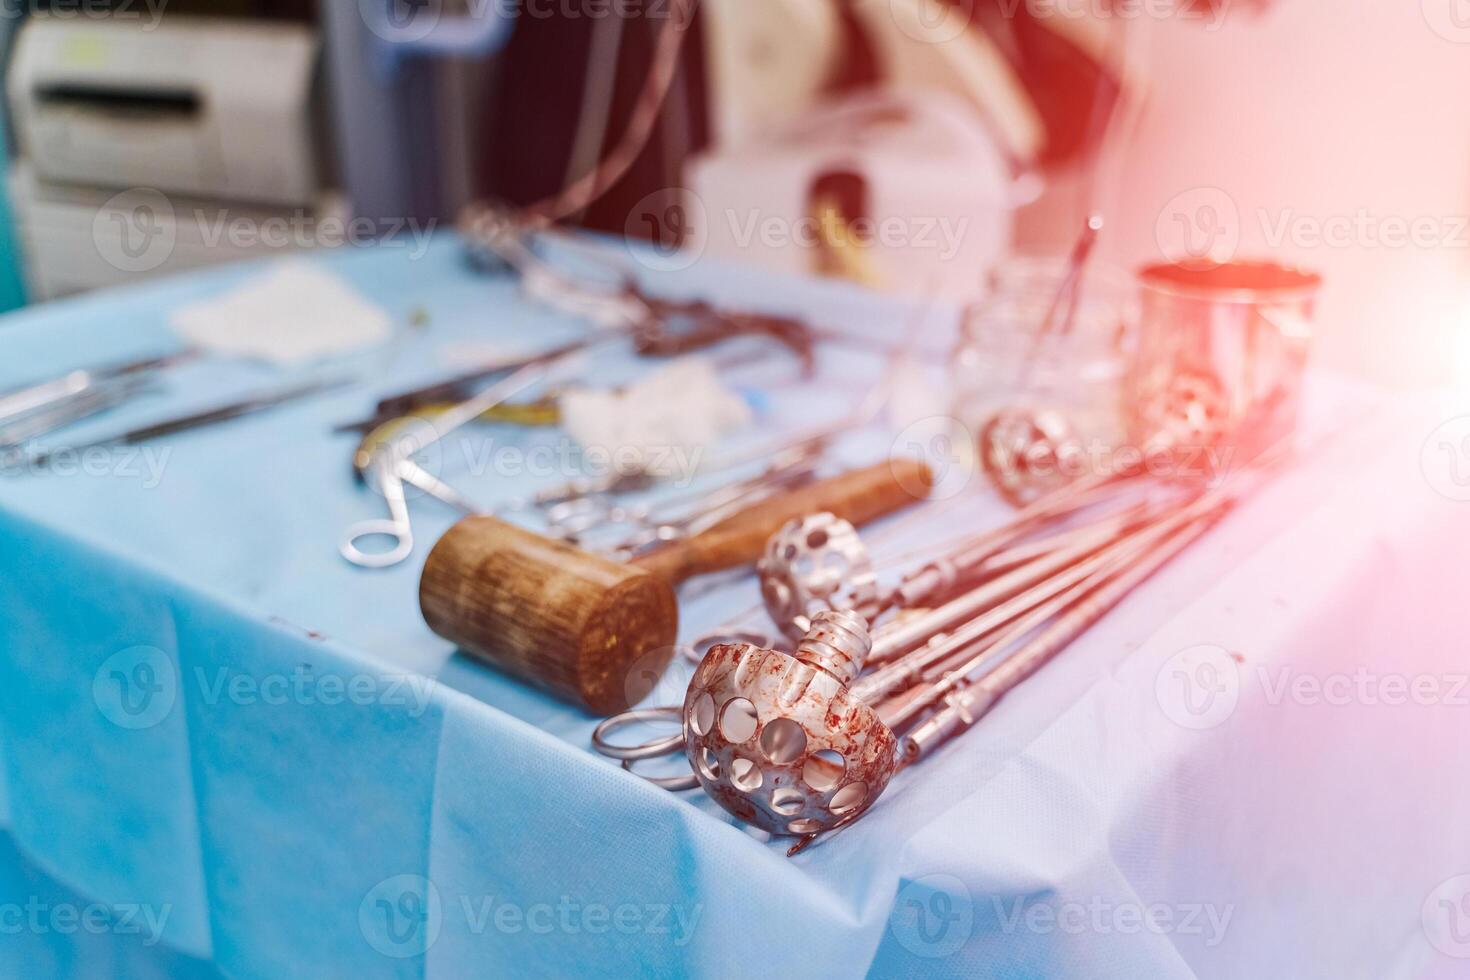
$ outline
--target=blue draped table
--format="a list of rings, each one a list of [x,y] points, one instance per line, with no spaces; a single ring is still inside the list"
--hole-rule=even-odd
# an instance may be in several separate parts
[[[527,353],[579,335],[582,325],[527,305],[509,281],[473,273],[448,237],[421,257],[389,248],[319,258],[406,325],[389,345],[344,360],[358,385],[85,466],[0,479],[0,962],[4,975],[234,976],[707,975],[1090,977],[1461,976],[1470,963],[1470,901],[1457,912],[1458,876],[1470,873],[1470,709],[1454,678],[1464,675],[1464,544],[1470,523],[1452,443],[1431,435],[1455,413],[1453,400],[1385,396],[1319,374],[1313,380],[1305,457],[998,708],[980,727],[896,779],[879,805],[852,828],[796,857],[744,830],[699,793],[665,793],[588,751],[594,721],[458,654],[422,624],[415,589],[425,550],[454,517],[428,500],[413,503],[420,548],[407,565],[381,573],[354,569],[336,555],[341,530],[384,506],[350,478],[351,435],[331,434],[384,394],[443,373],[445,350],[471,343]],[[0,389],[69,367],[169,349],[168,312],[259,274],[248,265],[77,299],[13,315],[0,325]],[[901,299],[702,264],[653,288],[810,313],[821,324],[891,343],[915,312]],[[823,349],[820,390],[797,384],[779,356],[737,369],[760,404],[764,432],[794,431],[840,411],[879,375],[881,359],[856,347]],[[264,367],[208,359],[173,371],[166,396],[127,406],[80,436],[281,382]],[[483,505],[521,495],[538,484],[529,473],[467,477],[446,462],[446,474]],[[683,628],[690,635],[755,601],[749,580],[694,602]],[[940,532],[1001,522],[1005,508],[979,492]],[[618,353],[592,362],[593,377],[612,384],[648,367]],[[954,316],[937,310],[931,349],[941,350]],[[1394,676],[1425,688],[1406,700],[1388,693]],[[551,438],[496,429],[499,443]],[[674,696],[687,666],[656,693]]]

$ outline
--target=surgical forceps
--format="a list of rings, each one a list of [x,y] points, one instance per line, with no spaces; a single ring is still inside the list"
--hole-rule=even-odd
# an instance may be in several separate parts
[[[195,358],[198,352],[187,351],[99,367],[78,369],[48,380],[0,393],[0,468],[7,468],[27,458],[22,446],[27,442],[109,410],[152,388],[157,372]]]
[[[396,432],[383,445],[366,450],[367,458],[354,460],[360,472],[376,486],[388,505],[389,517],[360,522],[347,528],[338,550],[348,562],[363,568],[382,569],[402,563],[412,553],[414,542],[404,483],[412,485],[468,515],[478,513],[460,494],[412,460],[413,456],[440,442],[496,406],[544,380],[555,370],[589,347],[582,346],[553,352],[544,358],[531,361],[511,375],[431,419],[416,419]],[[388,538],[393,546],[382,552],[364,550],[359,543],[370,537]]]
[[[386,568],[402,563],[413,552],[414,540],[404,487],[405,483],[414,486],[467,516],[479,513],[461,494],[408,458],[395,459],[388,455],[380,455],[373,458],[371,469],[364,473],[364,479],[374,483],[386,501],[390,516],[385,519],[371,519],[356,523],[347,529],[340,547],[343,557],[353,564],[365,568]],[[387,538],[393,545],[383,552],[363,549],[360,542],[370,538]]]
[[[196,357],[197,353],[190,350],[182,352],[93,368],[78,369],[48,380],[0,393],[0,425],[7,426],[39,413],[62,409],[74,400],[98,392],[110,382],[129,381],[136,383],[139,378],[157,370],[173,366]]]
[[[594,287],[555,267],[533,249],[537,228],[504,209],[475,203],[466,209],[459,224],[474,253],[490,254],[520,275],[525,294],[552,309],[589,320],[603,328],[629,334],[640,355],[667,356],[682,354],[734,336],[765,336],[788,348],[801,362],[803,376],[811,376],[815,363],[815,333],[808,324],[796,318],[723,309],[702,301],[674,301],[645,295],[629,272],[599,254],[595,259],[611,277],[604,287]],[[675,322],[682,324],[681,329],[671,329]]]
[[[617,504],[614,499],[624,488],[644,490],[658,479],[648,473],[641,479],[631,477],[621,484],[616,480],[584,495],[569,495],[546,507],[545,515],[551,533],[575,541],[592,529],[621,525],[632,528],[631,535],[611,550],[629,555],[650,546],[699,532],[745,504],[794,487],[812,479],[827,437],[808,438],[776,450],[749,454],[712,468],[708,473],[719,473],[737,469],[764,458],[770,458],[762,472],[716,489],[628,505]]]

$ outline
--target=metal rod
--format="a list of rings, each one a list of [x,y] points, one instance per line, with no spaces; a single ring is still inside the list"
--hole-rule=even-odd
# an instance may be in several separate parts
[[[901,698],[901,704],[886,709],[883,713],[891,727],[903,726],[952,690],[965,684],[978,670],[989,665],[1000,653],[1076,603],[1104,582],[1146,556],[1185,523],[1199,518],[1190,511],[1170,516],[1123,539],[1105,553],[1107,560],[1096,566],[1090,574],[1009,624],[1004,630],[964,649],[933,665],[923,675],[923,682]]]
[[[1089,536],[1077,542],[1064,546],[1020,567],[997,576],[928,613],[906,621],[896,621],[878,633],[867,661],[871,664],[886,664],[897,660],[946,629],[965,622],[958,635],[963,635],[979,621],[990,623],[989,614],[1009,611],[1013,615],[1030,607],[1024,602],[1010,601],[1033,589],[1043,589],[1033,601],[1041,601],[1049,596],[1048,588],[1062,589],[1092,565],[1084,559],[1097,550],[1098,543]],[[877,677],[908,676],[909,666],[895,666],[895,675],[889,675],[887,668],[869,677],[874,689],[862,697],[870,697],[882,691]]]
[[[981,679],[949,695],[946,706],[901,740],[900,753],[907,764],[921,759],[941,743],[973,726],[1007,693],[1046,664],[1212,526],[1232,506],[1230,499],[1215,503],[1215,509],[1197,517],[1136,564],[1101,585],[1052,622],[1044,631]]]

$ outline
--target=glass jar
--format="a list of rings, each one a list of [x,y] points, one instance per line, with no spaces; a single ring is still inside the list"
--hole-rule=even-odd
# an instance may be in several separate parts
[[[1080,284],[1070,326],[1066,325],[1067,302],[1061,302],[1051,331],[1041,331],[1062,287],[1067,267],[1064,258],[1017,259],[995,270],[986,297],[966,310],[950,364],[954,414],[971,433],[977,433],[1003,409],[1059,414],[1081,440],[1113,447],[1122,437],[1124,429],[1121,395],[1127,360],[1127,278],[1097,266],[1090,267]]]
[[[993,274],[987,297],[967,310],[950,364],[955,416],[963,427],[975,459],[998,493],[1014,506],[1022,506],[1080,476],[1109,465],[1111,452],[1126,432],[1122,398],[1127,362],[1126,278],[1093,266],[1080,281],[1073,301],[1058,300],[1067,274],[1064,259],[1021,259],[1003,266]]]

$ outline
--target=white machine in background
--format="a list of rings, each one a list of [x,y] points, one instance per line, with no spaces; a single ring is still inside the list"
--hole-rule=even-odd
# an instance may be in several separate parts
[[[7,77],[9,107],[19,145],[10,184],[32,298],[43,299],[171,271],[280,251],[311,240],[310,227],[327,215],[345,221],[345,206],[328,188],[317,111],[319,45],[315,30],[296,24],[266,24],[218,19],[168,18],[147,32],[135,22],[64,19],[39,15],[28,21],[18,36]]]
[[[882,90],[846,102],[823,103],[824,92],[841,58],[844,38],[835,2],[804,0],[705,0],[713,147],[690,164],[686,177],[694,246],[716,256],[796,273],[825,273],[860,279],[875,287],[971,295],[1011,241],[1013,211],[1037,190],[1018,186],[1016,164],[1034,159],[1045,137],[1039,114],[1001,51],[983,32],[965,27],[937,0],[888,0],[856,3],[851,8],[874,53]],[[862,202],[851,239],[864,247],[833,250],[812,244],[812,227],[824,221],[822,183],[835,179],[858,188]]]
[[[1036,192],[1030,181],[1018,177],[996,138],[967,105],[942,91],[883,92],[819,107],[742,146],[692,162],[687,181],[691,197],[684,206],[693,230],[691,246],[705,254],[797,274],[832,274],[861,281],[875,288],[971,298],[990,267],[1004,257],[1011,241],[1013,211]]]

